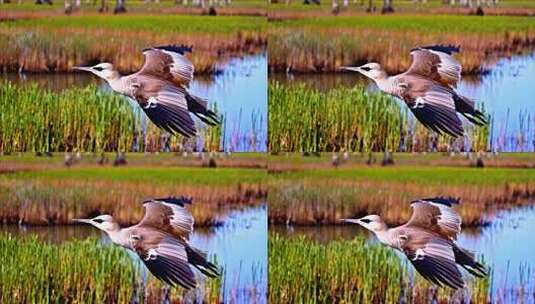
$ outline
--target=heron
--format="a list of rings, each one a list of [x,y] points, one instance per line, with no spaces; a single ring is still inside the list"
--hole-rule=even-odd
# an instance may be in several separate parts
[[[136,253],[151,273],[157,278],[173,287],[180,286],[188,290],[196,287],[197,283],[191,265],[209,278],[214,278],[220,275],[217,266],[207,260],[207,253],[195,248],[188,243],[190,235],[193,231],[194,219],[185,206],[191,204],[191,198],[182,197],[178,198],[170,197],[144,201],[145,215],[138,224],[125,228],[121,228],[115,219],[110,215],[102,215],[89,219],[72,219],[76,222],[89,224],[105,232],[113,243]]]
[[[401,226],[390,228],[379,215],[368,215],[358,219],[342,219],[341,221],[349,223],[355,223],[374,233],[380,242],[405,254],[415,268],[424,278],[440,287],[445,285],[453,289],[464,288],[465,284],[461,273],[457,265],[462,267],[471,274],[480,278],[487,276],[487,271],[484,266],[475,260],[474,254],[454,243],[461,230],[461,218],[451,206],[460,203],[458,199],[437,197],[413,201],[411,205],[413,212],[408,222]]]
[[[189,113],[193,114],[206,124],[214,126],[220,123],[217,114],[208,108],[208,101],[200,97],[193,95],[188,92],[189,85],[193,78],[194,67],[190,60],[184,54],[192,51],[192,47],[171,45],[147,48],[143,50],[145,61],[140,70],[130,75],[122,76],[112,64],[106,62],[87,67],[79,66],[72,69],[90,72],[106,81],[113,91],[135,100],[155,125],[172,134],[180,134],[188,138],[196,135],[195,124]]]
[[[412,62],[408,70],[400,74],[391,76],[383,69],[379,63],[371,62],[358,67],[344,66],[339,69],[358,72],[374,81],[380,90],[402,100],[409,108],[415,116],[425,127],[434,131],[439,134],[446,133],[453,137],[464,136],[463,124],[456,113],[459,113],[472,123],[481,127],[488,123],[484,114],[475,108],[475,101],[456,92],[457,85],[461,78],[462,65],[453,57],[453,53],[459,53],[460,47],[437,45],[415,48],[411,50]]]

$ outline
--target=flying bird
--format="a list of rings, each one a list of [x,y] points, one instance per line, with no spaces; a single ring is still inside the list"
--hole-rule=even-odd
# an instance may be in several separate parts
[[[185,206],[191,204],[191,199],[183,197],[179,198],[169,198],[153,199],[144,202],[145,214],[143,218],[138,224],[125,228],[121,228],[111,215],[101,215],[91,219],[74,219],[75,222],[88,223],[105,232],[110,238],[113,243],[135,252],[154,276],[173,287],[179,285],[186,289],[191,289],[196,287],[195,275],[190,266],[194,267],[207,276],[213,278],[219,276],[219,272],[217,266],[208,261],[206,253],[193,247],[188,243],[189,237],[193,230],[194,219]]]
[[[195,124],[189,113],[192,113],[205,123],[212,126],[219,124],[218,115],[209,109],[207,100],[189,93],[187,89],[193,78],[194,68],[192,63],[184,56],[186,52],[192,52],[192,47],[170,45],[144,49],[145,63],[138,72],[129,75],[121,76],[111,63],[101,63],[88,67],[74,67],[75,70],[88,71],[105,80],[115,92],[131,98],[136,101],[154,124],[172,134],[180,134],[188,138],[196,135]]]
[[[458,47],[438,45],[415,48],[411,50],[412,63],[408,70],[398,75],[389,76],[379,63],[370,63],[357,67],[341,67],[342,70],[356,71],[373,80],[381,91],[403,100],[418,120],[426,127],[440,134],[445,133],[454,137],[463,136],[464,132],[462,123],[457,114],[459,113],[468,119],[473,124],[481,126],[488,124],[484,114],[475,108],[475,102],[469,98],[458,94],[455,89],[460,80],[462,67],[458,61],[453,57],[453,53],[461,51]]]
[[[453,204],[458,204],[460,200],[449,198],[430,198],[413,201],[411,205],[413,212],[411,217],[407,223],[397,227],[391,228],[377,215],[370,215],[357,219],[343,219],[342,222],[356,223],[374,233],[380,242],[404,253],[419,273],[426,279],[439,286],[445,285],[455,289],[464,288],[464,282],[457,264],[476,277],[485,277],[487,272],[484,266],[476,261],[474,255],[469,251],[458,246],[455,241],[461,230],[461,217],[451,208]]]

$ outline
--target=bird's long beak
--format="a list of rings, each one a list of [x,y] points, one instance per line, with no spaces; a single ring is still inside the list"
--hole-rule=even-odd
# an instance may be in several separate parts
[[[72,219],[73,223],[74,222],[84,223],[91,224],[91,219]]]
[[[338,221],[349,223],[360,224],[359,221],[359,219],[341,219]]]
[[[343,66],[339,67],[338,66],[338,70],[344,70],[356,72],[361,72],[360,67]]]
[[[85,67],[79,66],[75,66],[71,69],[76,70],[83,71],[87,71],[91,72],[92,71],[91,68],[93,67]]]

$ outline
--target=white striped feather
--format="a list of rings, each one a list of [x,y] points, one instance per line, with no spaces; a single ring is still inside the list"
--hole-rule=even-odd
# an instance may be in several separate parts
[[[440,63],[438,66],[438,73],[447,81],[451,83],[456,84],[460,81],[462,68],[460,63],[452,56],[442,52],[430,50],[428,51],[440,57]]]
[[[161,50],[164,53],[171,56],[173,60],[173,65],[172,63],[170,67],[170,71],[176,76],[182,80],[185,84],[189,84],[193,78],[194,71],[194,67],[190,60],[189,60],[184,56],[180,54],[171,51]]]
[[[461,229],[462,220],[460,216],[455,212],[455,210],[445,205],[430,202],[428,203],[432,205],[440,210],[440,214],[438,218],[438,224],[445,229],[449,230],[456,234],[460,233]]]

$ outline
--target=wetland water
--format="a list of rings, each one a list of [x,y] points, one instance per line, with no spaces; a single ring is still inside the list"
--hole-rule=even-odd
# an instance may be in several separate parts
[[[535,75],[535,53],[528,55],[501,59],[485,68],[490,72],[477,77],[463,76],[458,89],[460,93],[473,99],[478,103],[484,102],[486,112],[492,114],[492,149],[500,151],[535,151],[535,87],[534,83]],[[320,90],[327,90],[340,86],[351,87],[358,85],[366,85],[372,90],[377,90],[376,86],[369,80],[357,73],[342,73],[340,74],[270,74],[269,78],[285,84],[293,84],[304,83]]]
[[[239,303],[266,303],[267,289],[267,205],[263,205],[232,212],[224,218],[221,226],[210,228],[195,229],[190,241],[191,245],[206,251],[211,255],[217,255],[217,264],[224,268],[223,289],[223,297],[226,302]],[[14,225],[0,226],[1,230],[20,237],[36,235],[42,240],[57,243],[77,239],[84,239],[90,237],[101,237],[102,241],[108,243],[108,237],[95,228],[81,225],[73,226],[31,226],[21,227]],[[130,255],[136,259],[135,254]]]
[[[201,97],[208,99],[210,103],[217,103],[218,111],[225,116],[224,137],[224,149],[237,152],[266,151],[267,135],[267,56],[263,54],[235,58],[220,64],[221,73],[211,76],[203,75],[195,76],[193,81],[190,85],[190,92]],[[91,84],[99,85],[103,90],[109,90],[108,85],[90,73],[45,73],[27,74],[7,73],[0,76],[17,84],[26,84],[37,83],[40,87],[58,91],[66,88],[79,87],[84,87]]]
[[[535,242],[533,242],[533,231],[535,231],[535,207],[525,207],[499,212],[489,217],[491,224],[487,226],[475,229],[463,229],[457,243],[461,246],[483,257],[485,264],[491,267],[492,273],[491,291],[492,299],[506,299],[510,302],[528,303],[534,299],[535,293],[535,259],[533,258],[535,250]],[[370,242],[377,243],[376,239],[361,227],[353,225],[335,226],[299,227],[270,226],[270,230],[289,237],[305,235],[318,242],[324,243],[333,240],[350,240],[357,235],[362,235],[368,238]]]

